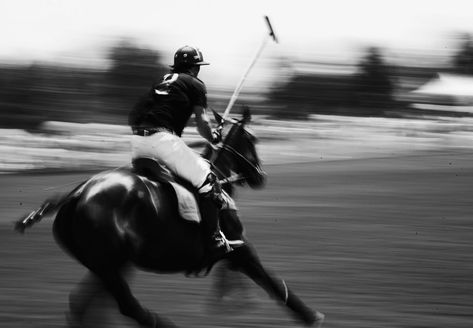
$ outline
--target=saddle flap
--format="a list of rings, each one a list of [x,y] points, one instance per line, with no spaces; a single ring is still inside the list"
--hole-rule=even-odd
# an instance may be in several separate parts
[[[170,183],[174,190],[176,194],[178,202],[178,209],[181,216],[186,220],[193,221],[199,223],[201,219],[199,208],[196,198],[193,193],[186,188],[175,182],[170,182]]]
[[[198,203],[195,194],[188,189],[181,185],[175,182],[170,182],[176,194],[178,202],[178,207],[180,215],[186,220],[193,221],[198,223],[201,222],[201,217]],[[222,210],[226,209],[233,210],[237,210],[236,204],[230,196],[223,190],[222,195],[224,200],[224,204]]]

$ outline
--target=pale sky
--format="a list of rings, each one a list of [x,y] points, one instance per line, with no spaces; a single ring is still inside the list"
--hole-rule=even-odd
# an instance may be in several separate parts
[[[83,64],[94,66],[105,65],[103,58],[105,50],[121,37],[128,37],[136,40],[139,44],[161,51],[171,64],[173,52],[181,46],[187,44],[199,47],[203,51],[205,59],[213,64],[202,71],[201,78],[211,78],[214,83],[236,83],[261,43],[267,31],[263,16],[268,15],[280,40],[280,44],[268,43],[262,55],[259,66],[248,80],[258,81],[258,74],[264,74],[265,60],[282,56],[301,60],[318,58],[322,60],[354,58],[363,46],[383,46],[392,52],[415,52],[438,53],[454,46],[451,34],[457,32],[473,32],[473,2],[465,0],[387,0],[236,0],[232,1],[218,0],[181,1],[142,0],[0,0],[0,62],[42,60]]]

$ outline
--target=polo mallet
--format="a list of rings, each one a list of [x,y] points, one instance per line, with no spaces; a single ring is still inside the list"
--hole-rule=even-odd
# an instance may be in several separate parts
[[[278,40],[276,36],[269,20],[268,16],[264,16],[267,26],[269,30],[269,33],[265,35],[265,37],[262,43],[256,53],[253,59],[240,80],[236,88],[233,93],[229,102],[222,116],[223,120],[225,120],[229,113],[235,102],[250,71],[256,62],[265,46],[271,37],[274,41],[274,42],[278,43]]]

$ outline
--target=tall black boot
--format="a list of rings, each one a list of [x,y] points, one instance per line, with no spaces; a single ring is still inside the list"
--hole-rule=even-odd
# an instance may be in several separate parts
[[[232,249],[228,242],[220,230],[219,223],[219,216],[220,206],[214,199],[213,195],[207,193],[199,197],[199,206],[201,214],[203,227],[204,229],[206,241],[208,248],[211,253],[211,257],[219,257],[231,251]]]
[[[220,211],[225,202],[220,185],[215,175],[210,173],[203,185],[199,190],[207,189],[206,193],[201,193],[199,199],[199,205],[205,232],[209,239],[209,248],[212,257],[214,255],[218,257],[223,255],[233,250],[233,247],[241,246],[244,242],[240,240],[236,240],[228,241],[220,229],[219,224],[219,217]]]

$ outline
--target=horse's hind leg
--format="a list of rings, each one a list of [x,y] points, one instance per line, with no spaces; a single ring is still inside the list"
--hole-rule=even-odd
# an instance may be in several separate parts
[[[88,308],[94,299],[100,292],[105,291],[100,280],[92,272],[88,272],[84,277],[71,292],[69,296],[69,312],[65,313],[70,327],[74,327],[79,326],[83,323],[84,316]]]
[[[236,313],[241,314],[243,311],[251,309],[257,306],[250,293],[249,282],[244,275],[238,268],[234,268],[232,263],[226,260],[220,262],[214,269],[214,277],[212,291],[209,295],[207,302],[208,310],[211,313],[229,314]]]
[[[292,310],[296,317],[301,320],[307,325],[316,325],[316,327],[320,327],[324,319],[324,315],[318,311],[314,311],[306,306],[288,287],[284,280],[272,276],[262,265],[255,252],[250,246],[246,245],[237,249],[230,254],[229,259],[243,272],[275,298]]]
[[[118,271],[110,270],[111,271],[101,272],[99,275],[107,290],[110,292],[117,302],[121,313],[137,321],[141,325],[145,327],[161,328],[168,328],[176,327],[173,323],[144,308],[132,294],[129,286],[125,279]]]

